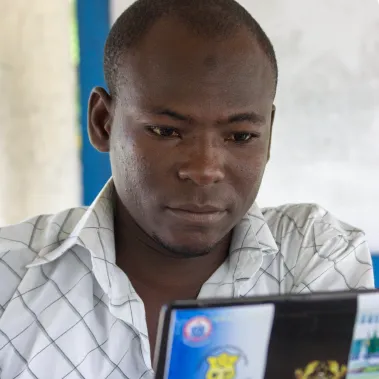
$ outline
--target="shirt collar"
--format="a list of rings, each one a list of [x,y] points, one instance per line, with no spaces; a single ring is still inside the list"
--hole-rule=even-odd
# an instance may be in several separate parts
[[[257,272],[261,266],[265,256],[276,254],[279,251],[270,229],[258,205],[254,203],[245,216],[234,228],[229,255],[229,270],[226,281],[234,283],[232,297],[237,297],[241,295],[245,286],[248,286],[251,279]]]
[[[114,276],[119,276],[119,272],[115,270],[116,266],[113,214],[114,184],[111,178],[81,218],[72,232],[58,247],[48,247],[41,250],[39,256],[27,267],[31,267],[54,261],[75,246],[80,246],[90,251],[95,276],[106,293],[111,289]],[[274,238],[257,204],[255,202],[241,221],[234,227],[230,251],[229,267],[233,270],[232,280],[236,281],[250,278],[257,270],[257,261],[259,269],[263,256],[274,254],[278,251]]]

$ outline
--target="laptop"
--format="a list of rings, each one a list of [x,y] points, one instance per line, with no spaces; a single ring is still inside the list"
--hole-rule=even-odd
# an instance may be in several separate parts
[[[211,299],[191,301],[179,301],[162,308],[154,361],[156,379],[312,379],[320,378],[341,379],[379,379],[379,292],[375,290],[370,291],[323,293],[315,294],[231,299]]]

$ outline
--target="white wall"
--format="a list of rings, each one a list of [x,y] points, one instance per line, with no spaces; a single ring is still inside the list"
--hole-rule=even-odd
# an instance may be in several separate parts
[[[276,104],[278,109],[276,121],[272,155],[258,201],[261,206],[275,205],[291,202],[317,202],[340,218],[365,230],[372,250],[379,252],[379,5],[377,0],[239,0],[261,24],[272,40],[277,52],[280,72],[279,87]],[[133,1],[112,0],[112,18],[114,19]]]
[[[80,164],[77,143],[75,95],[75,72],[70,57],[70,6],[67,1],[35,0],[28,4],[23,0],[3,0],[0,15],[0,121],[0,226],[11,223],[15,223],[38,214],[54,212],[80,204],[81,193],[80,182]]]

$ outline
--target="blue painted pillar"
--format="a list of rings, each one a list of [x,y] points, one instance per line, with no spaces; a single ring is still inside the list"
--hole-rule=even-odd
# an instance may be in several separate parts
[[[375,278],[375,287],[378,288],[379,288],[379,256],[378,254],[374,254],[372,257],[373,261],[373,266]]]
[[[79,76],[80,97],[82,142],[82,154],[83,205],[88,205],[92,202],[111,174],[109,159],[109,155],[100,153],[93,148],[89,141],[87,131],[87,109],[88,99],[91,91],[94,86],[105,86],[102,63],[104,46],[110,27],[109,6],[109,0],[77,0],[77,9],[79,40],[80,53]]]

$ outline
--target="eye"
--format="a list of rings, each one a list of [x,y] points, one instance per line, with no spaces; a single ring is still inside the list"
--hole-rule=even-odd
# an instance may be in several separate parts
[[[253,138],[258,138],[259,136],[255,134],[247,132],[236,132],[238,133],[233,133],[231,137],[228,139],[230,140],[237,143],[243,143],[248,142]]]
[[[148,129],[151,133],[156,135],[160,137],[169,138],[181,137],[180,136],[178,132],[175,128],[167,127],[153,126],[148,127]]]

